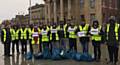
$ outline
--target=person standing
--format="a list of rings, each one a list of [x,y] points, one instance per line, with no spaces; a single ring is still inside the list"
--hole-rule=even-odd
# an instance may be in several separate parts
[[[71,23],[67,30],[68,34],[69,42],[69,51],[73,50],[73,51],[77,52],[77,41],[76,37],[77,39],[76,33],[77,35],[77,25],[76,27],[72,21]]]
[[[23,24],[21,30],[20,28],[21,36],[21,42],[22,50],[21,48],[22,54],[26,54],[27,52],[27,37],[26,32],[27,34],[27,27],[26,29],[24,25]]]
[[[43,52],[47,51],[46,50],[46,49],[49,50],[50,50],[49,47],[50,46],[49,42],[50,32],[46,25],[43,25],[43,27],[41,31],[42,37],[41,36],[42,40]]]
[[[104,34],[102,28],[102,26],[98,24],[100,23],[96,20],[94,20],[92,25],[90,31],[92,42],[92,44],[94,48],[94,61],[95,61],[99,62],[101,57],[101,44],[103,40],[102,39],[104,38],[102,38]]]
[[[59,48],[59,38],[58,31],[58,27],[55,22],[50,28],[50,40],[52,45],[52,49]]]
[[[88,23],[87,25],[85,19],[83,19],[82,18],[81,23],[78,28],[77,31],[78,31],[77,35],[78,33],[79,40],[81,44],[83,49],[83,53],[88,53],[88,48],[89,42],[89,38],[88,33],[89,35],[90,27]]]
[[[2,29],[1,38],[1,40],[4,45],[4,55],[7,56],[12,56],[10,54],[11,42],[11,38],[10,25],[6,25],[6,27]]]
[[[66,43],[65,37],[66,39],[66,31],[67,33],[66,28],[67,24],[65,25],[64,26],[64,22],[61,21],[60,23],[58,32],[60,41],[60,48],[61,50],[66,50],[66,44],[65,41]],[[60,52],[62,53],[64,51]]]
[[[116,65],[118,61],[118,56],[119,44],[119,40],[120,42],[119,37],[120,33],[119,28],[120,27],[118,23],[116,21],[114,16],[111,16],[109,20],[109,22],[106,27],[106,31],[105,29],[106,33],[105,31],[106,35],[106,37],[105,35],[107,44],[109,56],[109,62],[107,63],[112,64]]]
[[[37,28],[36,24],[32,30],[32,41],[33,53],[34,54],[38,53],[39,49],[38,50],[39,46],[39,35],[38,26]]]
[[[12,34],[13,32],[12,37],[12,42],[13,40],[12,47],[12,54],[14,54],[15,49],[14,48],[16,44],[16,48],[17,54],[21,53],[19,51],[19,30],[16,24],[16,27],[15,24],[13,29],[12,30]]]
[[[29,42],[30,52],[33,53],[32,40],[32,29],[33,29],[32,25],[30,26],[29,24],[29,27],[27,29],[27,38]]]

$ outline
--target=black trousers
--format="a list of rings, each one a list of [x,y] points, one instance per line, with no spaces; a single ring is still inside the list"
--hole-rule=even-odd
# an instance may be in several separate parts
[[[11,43],[9,42],[4,42],[4,54],[5,56],[9,56],[10,54],[10,49],[11,45],[10,47]]]
[[[29,42],[30,52],[33,53],[32,41],[32,39],[29,39]]]
[[[69,38],[69,50],[75,50],[77,53],[77,46],[76,39],[72,38]]]
[[[92,42],[94,49],[94,60],[100,60],[101,56],[101,43],[100,42],[96,42],[92,41]]]
[[[23,39],[22,41],[21,39],[21,43],[22,49],[21,50],[22,54],[27,53],[27,40]]]
[[[43,40],[39,39],[39,52],[42,52],[42,41]]]
[[[115,62],[115,64],[118,60],[118,55],[119,47],[113,46],[109,46],[108,44],[108,49],[110,62]]]
[[[51,49],[50,48],[49,46],[50,46],[49,42],[44,42],[42,43],[43,49],[43,50],[47,48],[47,49]]]
[[[13,41],[12,42],[12,52],[14,55],[15,48],[15,44],[16,46],[17,53],[19,53],[19,40],[15,40]]]

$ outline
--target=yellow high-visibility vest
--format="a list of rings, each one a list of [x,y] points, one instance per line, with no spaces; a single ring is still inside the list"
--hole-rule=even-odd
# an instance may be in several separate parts
[[[31,28],[28,28],[29,35],[29,39],[32,39],[32,32]]]
[[[17,29],[15,33],[15,39],[18,40],[19,38],[19,29]]]
[[[43,28],[41,32],[42,36],[42,42],[48,42],[49,40],[48,34],[47,36],[49,30],[48,29],[44,30]]]
[[[99,41],[103,40],[102,39],[101,35],[99,35],[100,29],[101,31],[101,26],[100,26],[96,29],[95,30],[92,26],[91,29],[91,33],[93,31],[94,33],[94,31],[98,34],[92,34],[92,40]],[[95,31],[96,30],[98,31]]]
[[[3,42],[7,41],[6,40],[6,30],[5,29],[1,29],[3,30],[3,35],[4,33],[3,38]]]
[[[15,39],[15,30],[12,28],[10,28],[11,38],[12,41],[16,40]]]
[[[114,29],[116,37],[116,40],[118,40],[118,34],[119,24],[115,23],[115,29]],[[110,25],[111,24],[107,24],[107,39],[108,41],[108,36]]]
[[[56,40],[59,40],[58,29],[58,28],[57,26],[54,30],[53,28],[52,25],[50,29],[51,33],[50,36],[50,40],[54,39],[52,38],[52,34],[55,33]]]
[[[59,24],[58,29],[59,30],[64,30],[64,35],[66,39],[66,30],[67,24],[65,24],[62,29]]]
[[[21,39],[27,39],[27,34],[26,36],[27,29],[25,27],[24,32],[22,28],[20,29],[21,33]]]
[[[77,28],[75,25],[74,28],[68,27],[69,37],[70,38],[76,38],[76,33],[75,32]]]
[[[35,41],[33,37],[32,38],[32,45],[37,44],[41,44],[39,42],[39,40],[40,39],[38,35],[38,40],[36,44],[35,42]],[[32,30],[32,35],[34,32],[34,27]],[[40,29],[38,29],[38,33],[40,33]]]
[[[87,35],[88,30],[89,26],[89,24],[85,24],[85,26],[83,28],[80,24],[79,29],[80,31],[79,32],[80,36],[78,37],[83,37]]]

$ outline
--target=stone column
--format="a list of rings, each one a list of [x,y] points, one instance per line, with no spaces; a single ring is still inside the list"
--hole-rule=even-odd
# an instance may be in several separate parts
[[[71,0],[68,0],[68,19],[71,19]]]
[[[45,11],[45,23],[47,23],[47,18],[48,18],[47,14],[48,16],[47,11],[47,1],[45,4],[45,9],[44,7]]]
[[[63,0],[60,0],[60,21],[64,21],[64,13],[63,9],[64,3],[63,5]]]
[[[50,23],[51,19],[51,5],[50,0],[48,0],[48,20]]]
[[[86,22],[87,23],[89,23],[90,19],[90,12],[89,8],[90,10],[89,4],[89,0],[84,0],[84,14]]]
[[[57,0],[54,0],[54,6],[53,4],[54,12],[54,22],[57,22],[57,11],[56,6],[57,8],[56,1]]]

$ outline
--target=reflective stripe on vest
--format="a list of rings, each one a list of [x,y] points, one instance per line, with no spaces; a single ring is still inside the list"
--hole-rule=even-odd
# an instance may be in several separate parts
[[[6,39],[6,31],[7,30],[3,29],[4,37],[3,35],[3,40],[5,43]]]
[[[27,34],[26,36],[27,29],[25,27],[24,32],[22,28],[21,30],[21,39],[27,39]]]
[[[53,29],[52,25],[50,29],[51,30],[50,39],[51,41],[53,39],[52,36],[53,33],[55,33],[56,40],[59,40],[59,37],[57,31],[58,31],[58,27],[55,29]]]
[[[10,30],[11,36],[12,41],[15,40],[15,30],[11,28]]]
[[[32,39],[32,32],[31,28],[28,28],[29,35],[29,39]]]
[[[69,27],[68,30],[69,34],[69,38],[76,38],[75,29],[76,31],[77,27],[75,25],[74,28]]]
[[[32,40],[32,44],[40,44],[39,42],[39,38],[38,32],[39,34],[39,29],[37,27],[38,30],[37,35],[36,34],[34,31],[34,27],[31,31]],[[38,36],[38,39],[37,43],[35,43],[34,36],[37,36]]]
[[[15,33],[15,37],[17,41],[19,37],[19,29],[17,29]]]
[[[42,36],[42,42],[48,42],[49,41],[49,37],[47,35],[49,30],[43,30],[43,28],[41,32]]]
[[[103,40],[101,39],[103,38],[99,35],[100,29],[101,31],[101,26],[98,27],[100,28],[94,29],[92,26],[91,30],[92,31],[90,32],[95,31],[95,34],[92,34],[92,40],[99,41]],[[97,30],[97,31],[96,32],[96,30]]]
[[[67,24],[66,24],[62,27],[64,28],[60,28],[60,26],[58,26],[58,30],[64,30],[64,35],[66,39],[66,30]]]
[[[39,41],[39,37],[37,43],[35,43],[35,41],[33,37],[32,38],[32,45],[36,44],[40,44]]]
[[[86,36],[88,30],[89,24],[87,24],[82,28],[81,24],[79,27],[81,33],[83,31]]]
[[[119,24],[116,23],[115,25],[115,29],[114,29],[116,37],[116,40],[118,40],[118,34]],[[108,36],[110,25],[111,24],[107,24],[107,39],[108,41]]]
[[[65,32],[64,33],[66,39],[66,30],[67,24],[64,25],[64,30]]]
[[[19,38],[23,39],[24,33],[22,29],[20,29],[21,33],[21,37]]]

